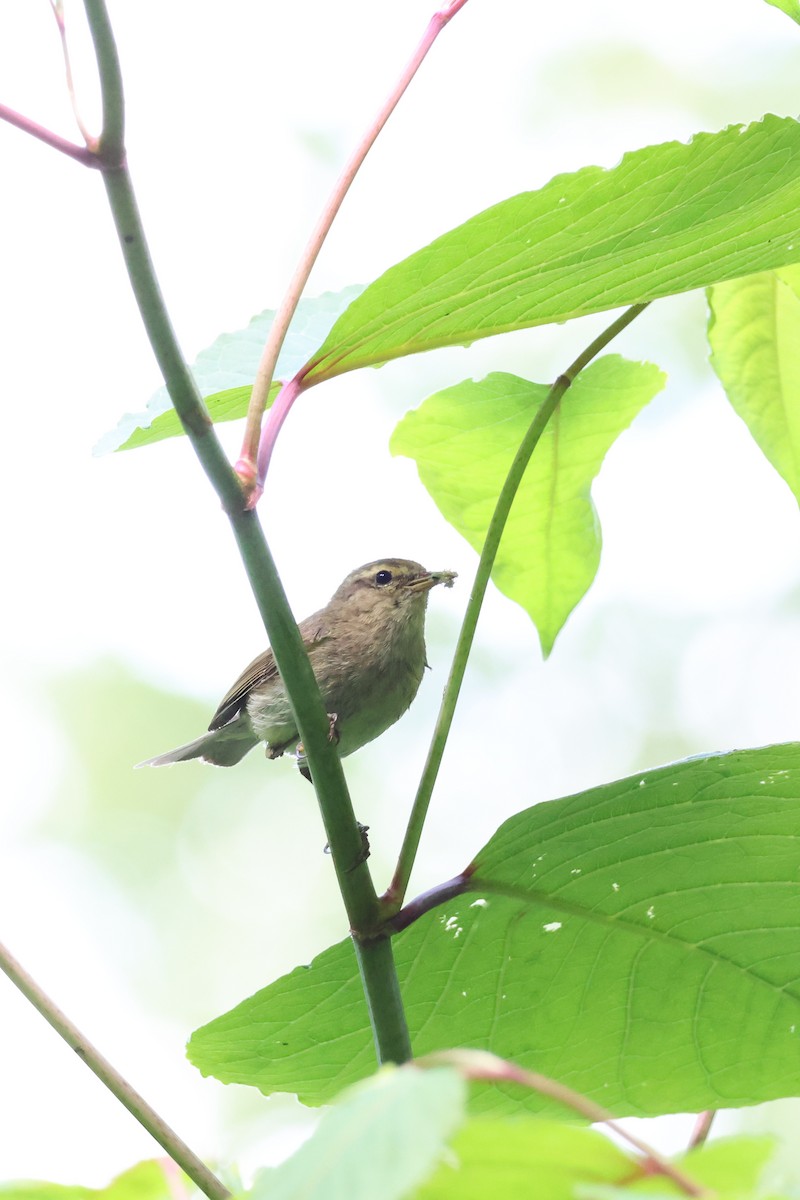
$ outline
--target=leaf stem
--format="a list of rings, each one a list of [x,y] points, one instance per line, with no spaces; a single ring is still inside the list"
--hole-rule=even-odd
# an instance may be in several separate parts
[[[290,323],[317,258],[336,216],[357,173],[374,143],[411,82],[441,30],[465,4],[468,0],[450,0],[433,15],[421,40],[387,99],[365,133],[338,179],[303,252],[270,329],[256,375],[250,400],[242,448],[236,469],[248,494],[252,493],[251,503],[255,504],[263,491],[264,477],[261,471],[262,462],[265,472],[278,430],[286,414],[272,408],[262,436],[261,426],[278,357]],[[267,441],[267,448],[259,455],[259,442],[262,437]],[[290,396],[289,405],[298,393],[299,389]]]
[[[0,943],[0,968],[27,999],[98,1078],[151,1135],[163,1149],[210,1200],[225,1200],[230,1194],[228,1190],[149,1104],[76,1027],[23,968],[4,946]]]
[[[512,1062],[485,1051],[456,1049],[427,1055],[414,1061],[419,1066],[431,1066],[448,1065],[460,1068],[468,1079],[519,1084],[543,1095],[572,1110],[593,1123],[602,1123],[642,1154],[651,1170],[670,1179],[687,1195],[697,1197],[708,1196],[708,1191],[646,1143],[617,1122],[608,1111],[584,1095],[545,1075],[527,1070]]]
[[[85,146],[78,145],[59,135],[4,104],[0,104],[0,119],[41,141],[52,148],[90,168],[102,169],[103,164],[94,152]]]
[[[471,890],[471,869],[468,869],[452,879],[437,885],[420,894],[398,911],[387,924],[393,933],[399,933],[433,909]]]
[[[510,467],[490,521],[464,618],[428,755],[414,802],[392,882],[382,899],[386,915],[394,915],[400,908],[404,900],[436,779],[443,755],[485,593],[508,516],[529,461],[549,421],[564,394],[577,376],[591,360],[648,306],[644,303],[631,306],[608,326],[574,361],[556,380],[535,414]]]
[[[689,1149],[692,1150],[702,1146],[706,1141],[709,1135],[713,1121],[717,1114],[717,1110],[707,1110],[698,1114],[689,1142]]]
[[[67,89],[75,121],[87,147],[96,149],[95,140],[84,123],[79,110],[72,72],[71,61],[66,33],[66,25],[64,15],[63,0],[50,0],[51,9],[58,29],[64,63]]]

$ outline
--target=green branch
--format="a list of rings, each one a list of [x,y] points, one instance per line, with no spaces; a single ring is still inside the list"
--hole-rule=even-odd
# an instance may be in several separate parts
[[[401,908],[405,896],[431,798],[453,717],[484,597],[506,522],[528,463],[551,417],[565,393],[581,370],[620,332],[646,308],[647,304],[638,304],[629,308],[589,345],[554,383],[535,415],[514,458],[496,504],[487,532],[428,755],[412,809],[392,883],[383,898],[384,913],[391,916]]]
[[[368,867],[362,860],[362,841],[337,752],[329,740],[329,722],[311,666],[256,514],[246,510],[239,480],[227,460],[178,344],[156,277],[121,145],[117,165],[108,166],[103,174],[112,215],[139,310],[172,401],[192,445],[229,518],[260,613],[293,709],[320,806],[331,854],[350,925],[358,935],[370,936],[379,922],[380,909]],[[116,51],[103,0],[86,0],[86,11],[99,60],[104,110],[115,124],[109,139],[103,134],[99,143],[105,147],[122,131],[124,109]],[[380,1060],[391,1058],[408,1033],[400,1010],[383,1014],[378,1003],[368,997]],[[395,970],[390,955],[380,958],[385,971]],[[365,952],[356,937],[356,951],[361,960]],[[368,969],[363,975],[368,982],[375,974]]]
[[[160,1116],[96,1048],[92,1045],[23,968],[4,946],[0,943],[0,968],[28,1000],[92,1071],[210,1200],[226,1200],[230,1194],[228,1190]]]
[[[124,111],[124,97],[120,64],[115,39],[104,0],[84,0],[88,21],[100,78],[102,110],[102,130],[95,147],[100,157],[107,165],[116,166],[122,164],[125,156],[124,135],[125,130]]]

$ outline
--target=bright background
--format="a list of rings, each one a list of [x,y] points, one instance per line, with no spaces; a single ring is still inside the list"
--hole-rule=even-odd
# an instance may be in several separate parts
[[[0,233],[3,559],[0,708],[5,749],[0,820],[0,936],[63,1008],[203,1156],[252,1168],[287,1152],[315,1118],[294,1102],[203,1080],[182,1056],[189,1031],[344,935],[345,925],[311,792],[285,761],[266,765],[258,753],[230,774],[194,764],[168,772],[132,772],[132,764],[203,731],[221,693],[263,643],[263,633],[220,507],[186,445],[178,441],[124,455],[92,458],[92,446],[124,411],[140,409],[160,382],[129,291],[99,177],[3,125],[0,131],[5,219]],[[417,890],[456,872],[511,811],[686,754],[797,738],[800,712],[800,553],[796,504],[729,408],[707,364],[702,295],[657,303],[613,347],[660,364],[671,383],[613,449],[594,491],[606,540],[599,578],[544,664],[528,617],[496,593],[488,601],[415,877]],[[797,108],[797,27],[758,0],[676,0],[667,10],[633,0],[548,6],[517,0],[472,0],[443,35],[360,176],[312,279],[309,295],[363,281],[486,205],[591,162],[612,166],[626,150]],[[127,89],[129,157],[155,262],[182,343],[190,355],[277,301],[335,175],[425,27],[433,0],[376,6],[373,0],[127,4],[111,3]],[[499,368],[549,382],[610,318],[483,342],[339,379],[305,396],[283,432],[260,514],[298,617],[324,603],[347,570],[378,555],[404,555],[460,572],[457,588],[431,596],[428,677],[410,716],[347,764],[358,815],[370,824],[377,885],[388,881],[476,561],[420,489],[412,463],[388,456],[387,439],[398,417],[437,387]],[[0,1178],[36,1177],[97,1186],[156,1148],[2,977],[0,981]],[[6,0],[0,11],[0,99],[72,137],[56,30],[45,1]],[[94,88],[78,4],[67,2],[82,110],[93,121]],[[667,1150],[685,1143],[692,1119],[672,1118],[648,1133]],[[785,1104],[743,1114],[748,1127],[789,1123],[797,1111]],[[224,440],[235,457],[241,428],[227,426]]]

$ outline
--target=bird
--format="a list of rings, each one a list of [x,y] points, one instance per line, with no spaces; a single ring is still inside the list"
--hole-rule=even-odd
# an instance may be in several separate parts
[[[430,572],[414,560],[387,558],[364,564],[349,573],[326,605],[298,625],[331,723],[331,740],[336,742],[340,757],[347,756],[381,735],[407,711],[416,695],[427,663],[424,636],[425,613],[430,590],[439,584],[451,588],[457,573],[449,571]],[[247,666],[220,702],[205,734],[190,742],[137,765],[157,767],[198,759],[217,766],[232,767],[260,742],[264,742],[267,758],[274,759],[292,750],[302,759],[299,731],[272,650],[268,648]]]

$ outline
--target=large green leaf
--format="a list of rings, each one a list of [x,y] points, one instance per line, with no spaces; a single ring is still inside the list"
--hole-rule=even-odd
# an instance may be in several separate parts
[[[276,1168],[262,1172],[245,1196],[255,1200],[399,1200],[431,1174],[443,1154],[447,1140],[464,1119],[466,1084],[453,1069],[420,1070],[412,1066],[400,1068],[388,1067],[345,1093],[323,1117],[313,1136],[290,1158]]]
[[[415,1054],[456,1046],[486,1049],[561,1080],[618,1113],[656,1114],[754,1103],[800,1092],[800,744],[792,744],[691,759],[526,810],[505,823],[475,859],[474,893],[459,896],[418,920],[393,943]],[[252,1084],[266,1092],[293,1091],[306,1103],[319,1104],[372,1069],[371,1033],[352,948],[344,941],[194,1033],[188,1055],[201,1070],[225,1081]],[[526,1107],[555,1111],[549,1101],[508,1088],[486,1086],[476,1093],[475,1106],[487,1112]]]
[[[360,367],[441,346],[469,343],[483,337],[645,301],[800,261],[800,126],[794,119],[769,116],[759,122],[695,136],[688,144],[671,142],[628,153],[613,170],[591,167],[556,177],[537,192],[523,193],[491,207],[384,272],[341,316],[303,374],[310,383]]]
[[[528,466],[507,523],[491,577],[500,590],[523,606],[535,623],[546,655],[567,617],[590,586],[599,565],[601,543],[599,522],[590,495],[591,485],[611,444],[663,385],[666,377],[655,367],[607,355],[580,373],[548,424]],[[500,489],[525,432],[550,388],[507,374],[493,374],[480,382],[466,381],[435,394],[401,420],[392,437],[391,451],[415,459],[422,481],[445,517],[480,552]]]
[[[214,423],[245,417],[257,369],[275,313],[267,310],[253,317],[246,328],[220,335],[211,346],[200,352],[190,369]],[[276,368],[275,377],[280,380],[292,378],[326,334],[335,320],[364,288],[354,285],[336,293],[327,293],[317,298],[301,300],[286,337]],[[170,401],[166,388],[162,386],[149,400],[146,411],[124,416],[115,428],[101,439],[95,452],[101,454],[120,449],[131,449],[182,434],[183,429]],[[270,391],[269,404],[273,402],[280,388],[276,382]]]
[[[764,454],[788,484],[800,503],[800,265],[717,285],[709,289],[711,361],[735,410],[746,423]]]

